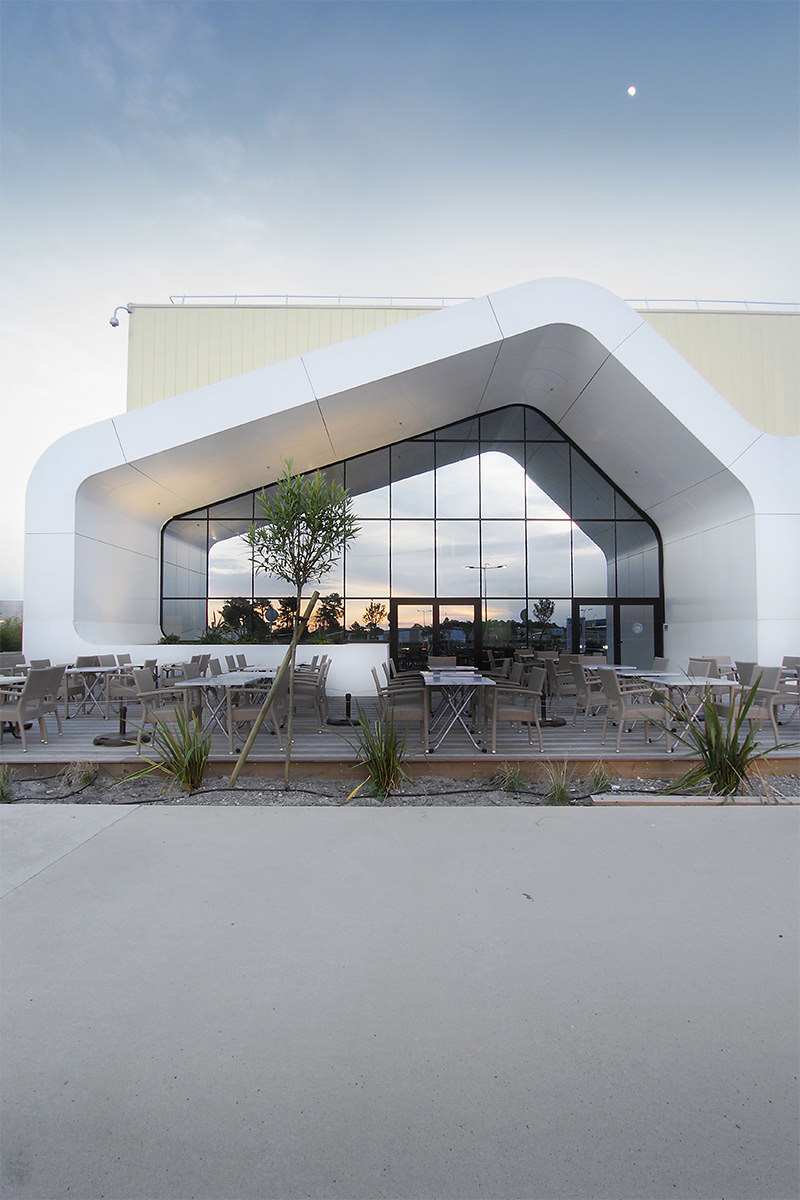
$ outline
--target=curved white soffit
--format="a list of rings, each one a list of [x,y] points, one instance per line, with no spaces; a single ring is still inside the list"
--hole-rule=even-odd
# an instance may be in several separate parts
[[[729,517],[754,511],[738,470],[759,439],[782,441],[757,432],[627,305],[605,289],[581,281],[554,279],[529,283],[213,384],[77,431],[56,442],[37,463],[28,488],[28,532],[86,532],[102,537],[98,524],[105,509],[123,511],[146,526],[159,527],[173,515],[257,487],[280,472],[281,459],[291,457],[297,470],[306,470],[511,403],[530,403],[552,417],[631,498],[662,524],[701,525],[724,485]]]

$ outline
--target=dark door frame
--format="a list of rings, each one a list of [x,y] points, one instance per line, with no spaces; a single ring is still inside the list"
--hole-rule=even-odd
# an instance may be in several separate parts
[[[399,658],[399,636],[397,618],[398,606],[430,607],[432,611],[433,643],[429,653],[435,654],[440,653],[438,645],[439,631],[439,610],[441,606],[455,605],[473,608],[474,614],[473,665],[480,667],[482,656],[482,637],[483,633],[481,599],[474,597],[403,597],[389,600],[389,646],[390,656],[397,662]]]
[[[580,653],[580,640],[581,626],[580,607],[596,607],[601,606],[614,609],[614,645],[609,647],[609,656],[612,662],[620,662],[621,642],[619,611],[622,607],[639,605],[653,608],[653,627],[654,655],[658,657],[664,656],[664,616],[665,610],[663,598],[655,597],[581,597],[573,597],[571,608],[571,653]]]

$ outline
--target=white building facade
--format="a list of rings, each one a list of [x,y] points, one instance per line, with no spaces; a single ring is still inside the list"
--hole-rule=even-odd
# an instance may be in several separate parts
[[[382,603],[391,615],[393,644],[416,625],[444,634],[474,622],[478,647],[496,643],[543,598],[554,601],[554,622],[577,649],[594,623],[606,625],[609,657],[643,666],[661,650],[678,666],[694,654],[721,654],[771,664],[800,648],[800,400],[797,393],[796,315],[712,314],[715,327],[679,315],[643,314],[596,285],[555,278],[432,311],[415,304],[374,313],[273,310],[247,306],[176,312],[136,306],[131,315],[128,412],[62,438],[42,456],[29,483],[26,526],[25,651],[67,661],[79,653],[152,648],[165,631],[196,639],[229,595],[277,602],[288,589],[252,573],[243,554],[240,532],[258,515],[256,493],[275,482],[288,458],[297,472],[325,468],[349,488],[363,529],[341,567],[320,589],[342,596],[344,626],[361,625],[366,604]],[[359,690],[358,648],[337,646],[339,690]],[[747,345],[757,322],[761,354]],[[720,355],[723,332],[733,349]]]

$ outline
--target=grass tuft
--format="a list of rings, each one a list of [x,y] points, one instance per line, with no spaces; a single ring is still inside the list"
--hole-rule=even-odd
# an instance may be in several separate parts
[[[161,773],[170,780],[168,791],[177,784],[185,793],[198,789],[202,782],[211,747],[211,732],[205,733],[196,719],[190,720],[180,709],[176,713],[176,728],[168,723],[159,722],[155,727],[152,746],[156,756],[156,762],[150,761],[148,766],[127,779],[132,779],[153,773]]]
[[[15,784],[17,774],[16,769],[6,764],[0,765],[0,803],[9,803],[13,802],[13,791]]]
[[[98,775],[98,763],[86,761],[77,761],[66,764],[60,773],[60,777],[68,788],[81,788],[94,783]]]
[[[544,802],[548,804],[568,804],[571,798],[570,789],[572,774],[566,761],[562,760],[557,761],[547,760],[543,765],[545,780],[545,791],[543,797]]]
[[[604,793],[611,789],[611,780],[608,774],[605,764],[601,761],[597,761],[592,765],[589,775],[593,793]]]
[[[368,777],[346,797],[349,801],[367,783],[371,784],[376,796],[382,801],[399,787],[408,776],[404,768],[407,731],[399,738],[392,717],[378,719],[370,723],[359,705],[358,710],[358,725],[354,727],[356,742],[355,751],[359,765],[367,769]]]
[[[525,781],[521,767],[518,763],[504,762],[498,766],[493,781],[497,786],[508,793],[517,793],[522,790]]]

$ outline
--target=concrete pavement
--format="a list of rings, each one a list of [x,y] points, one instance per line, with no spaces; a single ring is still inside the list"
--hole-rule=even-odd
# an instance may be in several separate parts
[[[277,808],[14,806],[0,812],[9,881],[2,905],[3,1046],[2,1195],[7,1200],[114,1197],[118,1200],[290,1200],[294,1198],[650,1198],[784,1199],[798,1195],[798,881],[800,812],[796,806],[701,808]]]

